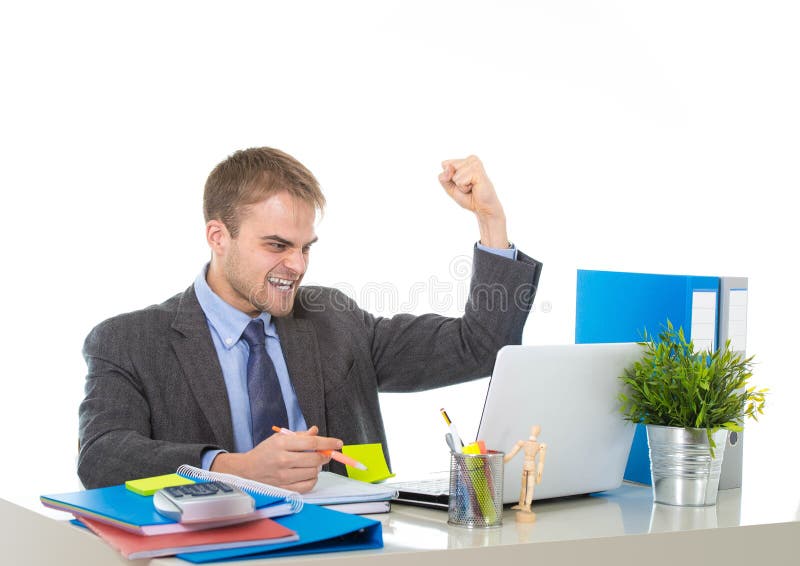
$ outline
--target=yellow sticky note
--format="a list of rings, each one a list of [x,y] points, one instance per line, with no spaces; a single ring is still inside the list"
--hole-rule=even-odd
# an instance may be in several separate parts
[[[383,452],[382,445],[379,443],[369,444],[345,445],[341,450],[344,454],[351,457],[364,464],[368,469],[362,470],[348,466],[346,468],[347,473],[350,478],[366,482],[373,483],[381,481],[396,476],[389,471]]]
[[[462,452],[465,454],[486,454],[487,452],[485,444],[483,440],[478,440],[467,445],[462,448]]]
[[[470,454],[474,455],[481,454],[480,446],[477,442],[473,442],[463,447],[462,452],[465,454]]]
[[[168,487],[191,484],[195,483],[193,479],[186,478],[174,473],[157,476],[126,481],[125,485],[127,489],[140,495],[147,496],[153,495],[157,490]]]

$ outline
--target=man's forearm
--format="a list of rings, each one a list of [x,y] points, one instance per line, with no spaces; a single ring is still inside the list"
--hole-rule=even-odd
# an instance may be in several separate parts
[[[159,441],[146,438],[132,430],[114,430],[86,445],[82,445],[78,461],[78,475],[85,488],[94,488],[120,484],[131,479],[154,476],[169,473],[174,473],[181,464],[200,465],[200,456],[204,450],[212,447],[202,444]]]
[[[478,217],[478,221],[480,234],[480,243],[487,247],[499,249],[504,249],[509,247],[509,241],[507,233],[505,214],[501,213],[499,216],[485,217]]]

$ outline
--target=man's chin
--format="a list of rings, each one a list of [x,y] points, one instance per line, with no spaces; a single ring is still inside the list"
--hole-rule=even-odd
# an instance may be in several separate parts
[[[253,301],[254,306],[260,310],[269,314],[274,317],[282,317],[291,314],[294,304],[296,294],[294,291],[286,297],[272,297],[268,300],[263,302],[258,301]]]

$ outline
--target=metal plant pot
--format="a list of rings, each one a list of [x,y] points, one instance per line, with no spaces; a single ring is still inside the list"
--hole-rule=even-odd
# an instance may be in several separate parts
[[[711,457],[706,429],[681,428],[652,425],[646,425],[650,455],[652,484],[655,502],[671,505],[690,506],[707,506],[716,504],[721,468],[728,432],[725,428],[711,435],[715,443],[715,455]]]

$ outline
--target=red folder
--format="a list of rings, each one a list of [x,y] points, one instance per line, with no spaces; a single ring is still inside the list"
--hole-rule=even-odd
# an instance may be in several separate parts
[[[79,517],[80,522],[86,526],[129,559],[158,557],[190,552],[227,549],[295,541],[299,538],[296,533],[270,519],[263,519],[230,526],[205,530],[146,536],[140,535],[85,517]]]

